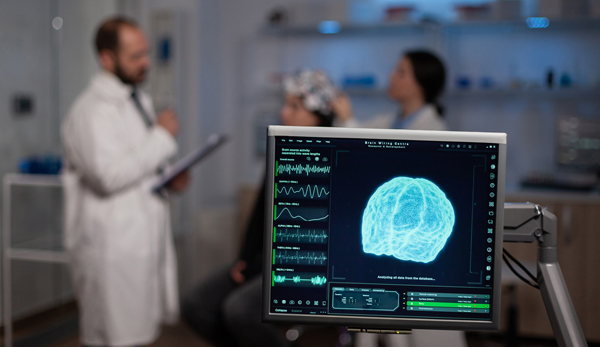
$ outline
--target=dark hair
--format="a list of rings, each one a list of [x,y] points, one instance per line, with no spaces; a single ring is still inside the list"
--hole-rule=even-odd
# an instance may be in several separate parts
[[[117,52],[119,45],[119,29],[123,26],[129,26],[134,28],[138,28],[137,24],[134,20],[121,16],[115,16],[103,22],[98,29],[94,41],[97,54],[104,50],[108,50],[113,52]]]
[[[312,111],[313,114],[316,115],[319,120],[319,126],[329,127],[333,126],[333,122],[336,116],[334,112],[330,111],[329,113],[325,113],[318,111]]]
[[[436,56],[428,51],[417,50],[415,51],[409,51],[404,54],[405,57],[409,59],[412,65],[415,78],[423,90],[426,104],[427,103],[433,104],[437,109],[439,114],[443,115],[443,108],[438,104],[437,100],[443,91],[445,85],[446,79],[445,67],[441,60]]]

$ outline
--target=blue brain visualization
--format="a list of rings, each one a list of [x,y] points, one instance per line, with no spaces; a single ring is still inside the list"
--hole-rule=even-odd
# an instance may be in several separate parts
[[[403,260],[427,263],[433,261],[444,246],[453,229],[455,218],[453,206],[441,189],[429,180],[421,178],[397,177],[380,186],[370,198],[363,214],[362,227],[362,243],[364,252],[377,255],[385,254]]]

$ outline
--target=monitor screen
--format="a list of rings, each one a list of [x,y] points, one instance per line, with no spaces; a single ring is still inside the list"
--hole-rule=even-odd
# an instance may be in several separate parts
[[[263,320],[271,322],[332,324],[363,328],[413,329],[498,330],[499,319],[500,283],[502,244],[506,134],[482,133],[271,126],[268,130]]]
[[[600,120],[581,117],[559,117],[557,120],[556,133],[557,137],[556,146],[556,160],[561,168],[583,171],[600,172]]]

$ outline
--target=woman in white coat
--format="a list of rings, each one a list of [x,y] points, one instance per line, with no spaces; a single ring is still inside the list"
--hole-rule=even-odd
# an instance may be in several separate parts
[[[80,311],[80,332],[82,344],[88,346],[128,346],[149,344],[159,336],[161,323],[175,321],[178,317],[178,302],[175,253],[170,233],[168,201],[150,190],[159,168],[178,151],[174,136],[179,125],[171,112],[163,112],[156,118],[150,98],[138,90],[132,97],[135,86],[143,81],[148,67],[148,48],[144,35],[132,22],[121,19],[113,19],[102,25],[96,38],[96,44],[103,71],[95,75],[88,86],[74,103],[63,125],[62,132],[66,164],[63,174],[65,198],[65,245],[70,257],[70,267]]]
[[[442,110],[438,103],[438,99],[444,89],[445,81],[445,69],[443,64],[434,54],[424,51],[411,51],[403,55],[390,75],[390,80],[388,88],[388,96],[399,103],[399,112],[395,114],[377,116],[368,121],[359,123],[352,117],[351,106],[347,98],[337,98],[334,110],[338,117],[339,126],[423,130],[449,130],[442,116]],[[395,347],[427,347],[432,346],[467,347],[464,331],[456,331],[414,330],[411,335],[391,335],[385,336],[386,346]],[[378,347],[378,334],[358,334],[356,342],[356,347]]]
[[[443,112],[437,101],[443,91],[445,84],[445,69],[443,63],[434,55],[426,51],[411,51],[404,54],[398,61],[394,69],[391,73],[387,92],[389,97],[400,105],[398,113],[377,116],[364,122],[357,122],[352,116],[350,104],[348,98],[338,98],[334,107],[338,116],[336,125],[351,127],[384,128],[389,129],[436,130],[447,130],[447,126],[443,118]]]

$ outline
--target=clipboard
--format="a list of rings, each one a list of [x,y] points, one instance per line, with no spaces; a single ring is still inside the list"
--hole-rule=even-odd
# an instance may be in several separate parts
[[[218,148],[225,143],[228,139],[227,135],[223,134],[211,134],[209,137],[205,145],[189,153],[175,163],[164,170],[157,182],[153,185],[152,190],[154,192],[158,192],[167,186],[171,180],[181,173],[190,168],[201,161]]]

